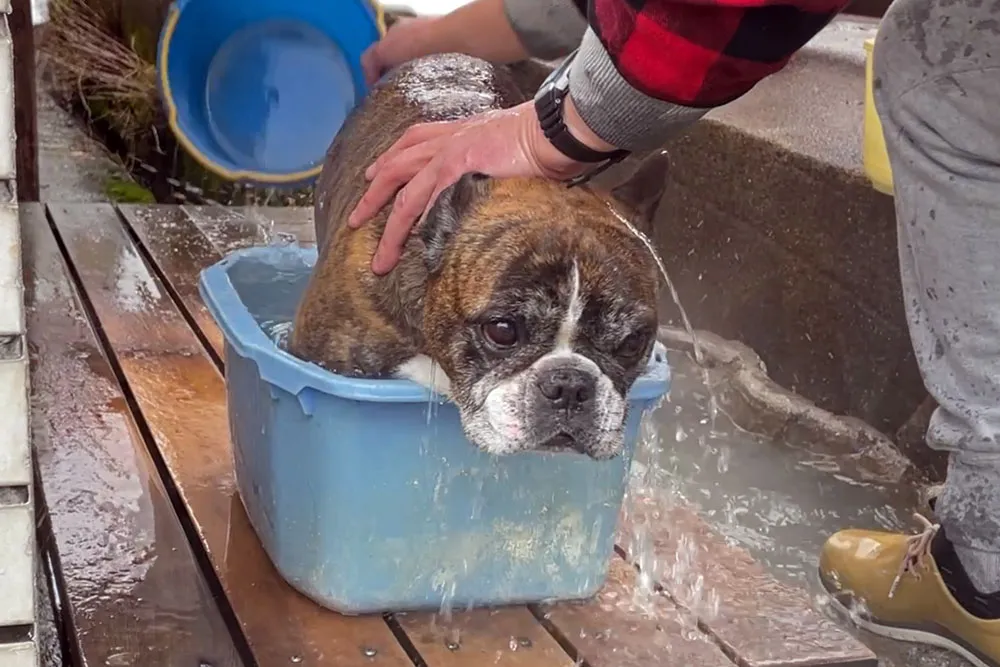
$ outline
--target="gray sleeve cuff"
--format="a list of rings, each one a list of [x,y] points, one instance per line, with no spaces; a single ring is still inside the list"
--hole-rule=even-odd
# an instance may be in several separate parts
[[[710,110],[686,107],[655,99],[634,88],[619,74],[607,52],[594,32],[588,28],[570,70],[570,95],[582,119],[597,136],[616,147],[640,153],[660,147],[673,135],[687,127]]]
[[[522,44],[531,56],[544,60],[552,60],[566,56],[579,45],[581,39],[587,28],[587,19],[578,9],[572,0],[503,0],[507,18]]]

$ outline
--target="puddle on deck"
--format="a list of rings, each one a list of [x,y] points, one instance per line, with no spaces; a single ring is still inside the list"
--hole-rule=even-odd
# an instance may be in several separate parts
[[[741,430],[720,410],[713,425],[709,411],[709,398],[699,369],[685,351],[668,350],[673,376],[671,394],[653,416],[660,443],[658,486],[666,493],[685,500],[698,509],[701,516],[731,543],[747,549],[775,578],[808,589],[816,607],[832,618],[838,618],[828,606],[817,573],[819,551],[829,535],[845,527],[910,532],[915,526],[911,518],[914,511],[928,512],[920,504],[919,489],[907,484],[878,484],[860,479],[814,442],[780,442]],[[879,655],[881,667],[968,667],[964,660],[939,649],[893,642],[860,631],[857,635]]]

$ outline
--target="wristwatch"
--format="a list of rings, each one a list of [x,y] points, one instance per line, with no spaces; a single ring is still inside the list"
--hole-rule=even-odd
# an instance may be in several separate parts
[[[598,174],[625,159],[631,152],[621,149],[609,152],[593,150],[574,137],[564,122],[564,102],[569,92],[569,70],[577,52],[573,51],[549,76],[540,87],[534,98],[535,109],[544,135],[555,148],[574,161],[586,163],[595,163],[595,167],[567,181],[567,186],[572,187],[588,181]]]

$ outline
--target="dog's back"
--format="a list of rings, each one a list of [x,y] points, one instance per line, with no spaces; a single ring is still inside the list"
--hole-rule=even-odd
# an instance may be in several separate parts
[[[389,206],[358,230],[346,228],[346,219],[368,187],[364,171],[414,124],[462,119],[481,112],[514,106],[525,99],[506,69],[458,53],[423,58],[402,66],[384,78],[350,116],[329,149],[315,192],[315,225],[319,258],[299,308],[290,343],[290,352],[340,373],[371,377],[384,376],[415,353],[421,337],[413,304],[421,298],[427,273],[422,261],[409,243],[397,268],[385,277],[374,276],[369,267],[386,222]]]
[[[323,251],[332,236],[339,231],[366,188],[364,170],[392,145],[411,126],[421,123],[458,120],[486,111],[511,107],[525,100],[506,69],[460,54],[447,54],[424,58],[405,64],[387,76],[354,111],[330,147],[316,189],[315,218],[317,245]],[[385,222],[385,215],[381,215],[369,226],[379,237]]]

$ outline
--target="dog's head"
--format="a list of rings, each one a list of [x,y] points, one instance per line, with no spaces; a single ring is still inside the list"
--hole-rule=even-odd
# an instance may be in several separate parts
[[[478,448],[497,455],[529,450],[574,450],[597,459],[607,459],[622,452],[627,393],[648,362],[657,332],[657,266],[648,249],[628,226],[645,231],[663,193],[666,176],[666,157],[649,159],[625,185],[613,191],[612,202],[585,189],[528,179],[497,180],[470,174],[442,194],[420,229],[428,275],[422,325],[425,349],[449,377],[451,399],[458,405],[467,436]]]

